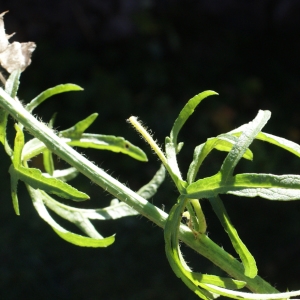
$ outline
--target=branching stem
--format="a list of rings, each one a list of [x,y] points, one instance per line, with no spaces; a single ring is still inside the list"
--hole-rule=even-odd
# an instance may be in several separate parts
[[[0,106],[19,122],[35,137],[44,143],[48,149],[64,160],[91,180],[122,201],[159,226],[164,228],[166,221],[168,215],[164,212],[134,192],[99,168],[64,142],[49,128],[40,122],[17,101],[10,97],[4,90],[0,88]],[[234,258],[223,249],[217,245],[204,234],[201,239],[195,239],[193,234],[188,227],[182,224],[179,233],[179,239],[185,243],[190,247],[214,263],[234,278],[247,282],[247,287],[252,291],[258,293],[277,293],[278,291],[258,276],[252,279],[244,275],[244,268],[241,263]],[[160,149],[154,148],[155,152],[158,151],[159,155],[163,162],[166,162],[166,158]]]

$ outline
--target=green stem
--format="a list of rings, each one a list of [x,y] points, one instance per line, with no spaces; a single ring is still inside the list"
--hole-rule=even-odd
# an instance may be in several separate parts
[[[128,188],[84,157],[64,142],[49,128],[38,120],[22,106],[22,104],[12,98],[0,88],[0,106],[4,108],[9,114],[19,122],[34,136],[44,143],[47,147],[50,150],[98,185],[122,201],[159,226],[164,228],[167,218],[167,214]],[[252,279],[245,276],[242,264],[204,235],[201,239],[196,239],[187,226],[181,225],[179,234],[179,238],[190,247],[211,261],[233,277],[247,282],[247,287],[252,291],[258,293],[276,293],[278,291],[258,276]]]

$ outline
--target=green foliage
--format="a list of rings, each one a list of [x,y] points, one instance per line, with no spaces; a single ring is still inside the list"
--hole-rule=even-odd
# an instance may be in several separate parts
[[[63,92],[83,90],[78,86],[71,84],[59,85],[45,91],[29,102],[25,107],[18,101],[17,94],[19,83],[20,71],[13,71],[6,82],[5,91],[0,88],[0,140],[12,163],[10,167],[12,201],[16,215],[20,214],[17,188],[19,181],[24,182],[37,213],[63,239],[75,245],[85,247],[107,247],[115,241],[115,234],[104,238],[93,225],[92,220],[111,220],[141,214],[164,228],[165,249],[167,258],[174,273],[197,295],[203,299],[216,299],[219,295],[237,299],[281,299],[300,295],[300,291],[280,293],[259,277],[255,259],[241,239],[231,221],[220,195],[231,194],[241,197],[259,197],[275,201],[287,201],[300,199],[300,176],[291,174],[281,175],[258,173],[247,173],[235,174],[236,167],[241,159],[253,160],[253,153],[249,148],[255,139],[264,141],[300,156],[300,146],[290,141],[261,131],[271,116],[270,111],[259,111],[253,121],[229,132],[210,138],[205,142],[195,147],[194,154],[185,179],[176,158],[184,144],[177,141],[181,129],[203,99],[216,93],[212,91],[206,91],[195,96],[186,104],[175,121],[169,136],[165,140],[165,152],[160,148],[148,132],[135,117],[130,117],[129,121],[146,140],[162,162],[162,165],[149,183],[134,192],[81,156],[71,147],[90,148],[122,153],[142,162],[147,162],[146,153],[123,138],[109,135],[86,133],[99,114],[94,113],[67,129],[57,132],[52,129],[55,117],[46,125],[33,118],[32,111],[50,97]],[[78,190],[67,182],[76,177],[80,172],[102,187],[114,197],[109,206],[102,208],[84,209],[60,202],[53,195],[72,201],[83,201],[90,198],[87,194]],[[209,239],[206,232],[207,227],[204,213],[200,204],[202,198],[207,198],[221,223],[242,263],[240,263]],[[180,239],[232,276],[222,277],[193,271],[186,262],[179,246]],[[174,203],[168,215],[146,200],[154,196],[165,177],[165,171],[168,172],[178,191],[178,199]],[[196,179],[203,162],[213,149],[228,152],[217,173],[209,177]],[[18,122],[14,126],[16,133],[13,149],[8,144],[6,131],[9,113]],[[78,227],[84,235],[71,232],[56,222],[48,210]],[[29,166],[30,159],[43,154],[43,166],[46,172]],[[72,166],[62,170],[56,168],[53,158],[54,153]],[[35,137],[25,142],[25,129]],[[249,288],[253,293],[235,291],[245,287]],[[183,217],[188,218],[185,225]]]

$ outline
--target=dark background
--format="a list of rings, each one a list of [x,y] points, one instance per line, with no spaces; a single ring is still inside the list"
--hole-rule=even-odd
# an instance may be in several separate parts
[[[264,130],[300,143],[300,58],[300,2],[295,0],[260,0],[254,1],[216,0],[180,1],[89,0],[23,1],[11,0],[0,2],[1,11],[10,10],[5,19],[6,33],[18,32],[12,39],[22,42],[33,41],[37,43],[31,66],[22,74],[19,98],[26,103],[46,88],[69,82],[81,85],[86,91],[59,95],[36,110],[36,114],[46,122],[57,111],[56,129],[65,129],[94,112],[100,113],[98,119],[91,128],[92,132],[123,136],[144,149],[149,157],[149,163],[140,163],[120,154],[91,151],[84,151],[90,159],[135,190],[150,180],[160,163],[125,120],[131,115],[139,116],[147,125],[162,144],[180,110],[187,100],[203,90],[212,89],[221,95],[204,100],[180,135],[185,144],[179,159],[183,174],[187,171],[194,147],[212,136],[225,132],[253,119],[259,108],[272,111],[272,118]],[[106,249],[89,249],[76,247],[63,241],[38,217],[23,186],[19,188],[21,217],[16,216],[11,205],[8,169],[10,160],[1,149],[1,158],[0,254],[0,299],[197,299],[170,270],[164,252],[163,231],[142,217],[127,218],[114,222],[96,224],[101,232],[107,234],[116,233],[116,243]],[[296,202],[280,203],[254,198],[223,197],[232,220],[245,243],[256,258],[260,275],[282,291],[300,289],[299,253],[300,249],[300,204]],[[238,168],[239,172],[299,173],[299,159],[262,142],[255,142],[251,148],[254,153],[254,162],[243,161]],[[203,206],[207,216],[209,236],[236,257],[220,225],[204,199]],[[81,177],[76,182],[92,197],[91,207],[104,207],[110,199],[99,188]],[[168,210],[176,199],[176,192],[168,178],[158,194],[151,201],[160,207],[165,206]],[[199,265],[198,270],[204,273],[222,274],[212,264],[187,249],[186,257],[189,263]],[[216,152],[209,157],[200,176],[213,175],[218,169],[224,156]]]

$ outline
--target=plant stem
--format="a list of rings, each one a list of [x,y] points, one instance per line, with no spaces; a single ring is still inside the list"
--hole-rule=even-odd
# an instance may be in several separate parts
[[[49,128],[38,120],[22,106],[22,104],[9,96],[4,90],[0,88],[0,106],[19,122],[35,137],[44,143],[48,149],[64,160],[94,182],[117,198],[126,203],[142,215],[164,229],[166,221],[168,215],[164,212],[134,192],[99,168],[64,142]],[[276,293],[278,291],[258,276],[252,279],[245,276],[242,264],[235,259],[223,249],[216,244],[205,235],[197,240],[187,226],[181,224],[179,238],[190,247],[214,263],[234,278],[247,282],[247,287],[252,291],[258,293]]]

